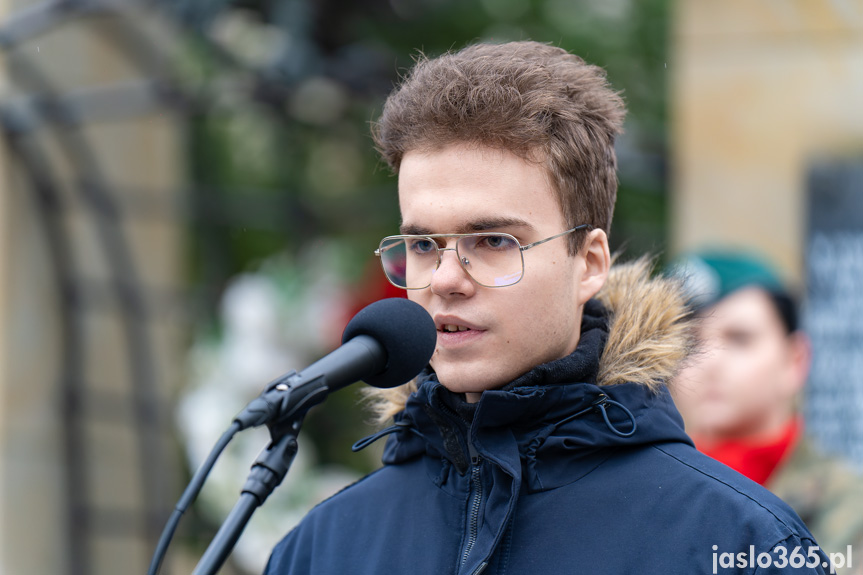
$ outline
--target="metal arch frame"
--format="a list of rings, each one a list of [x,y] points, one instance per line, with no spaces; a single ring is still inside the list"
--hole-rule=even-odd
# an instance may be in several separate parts
[[[82,320],[83,285],[75,278],[76,260],[70,233],[58,218],[63,209],[59,182],[42,149],[27,135],[48,128],[75,171],[73,188],[77,199],[96,226],[102,252],[110,270],[110,285],[122,319],[124,336],[129,354],[129,374],[133,400],[131,407],[139,437],[139,464],[146,517],[143,528],[147,539],[155,543],[165,515],[166,502],[159,469],[166,460],[157,434],[165,422],[160,421],[156,377],[152,370],[154,352],[147,334],[148,310],[129,242],[121,229],[123,213],[113,197],[92,146],[78,129],[87,118],[100,115],[99,105],[86,107],[87,99],[113,105],[113,116],[125,117],[162,105],[188,104],[190,99],[177,89],[178,82],[115,86],[78,94],[77,100],[62,97],[49,79],[23,54],[11,52],[18,46],[72,19],[95,15],[124,15],[127,10],[142,7],[142,2],[63,0],[43,3],[16,14],[0,28],[0,48],[10,53],[9,66],[20,84],[38,94],[27,111],[0,105],[0,121],[12,153],[20,160],[35,195],[38,215],[58,282],[61,322],[61,365],[62,411],[66,480],[69,574],[88,575],[92,567],[90,543],[97,513],[90,507],[86,467],[87,441],[83,424],[87,397],[84,362],[86,345]],[[124,34],[110,39],[137,68],[149,73],[153,62],[148,56],[159,50],[128,24]],[[230,56],[202,35],[198,36],[222,61],[237,66]],[[254,90],[268,83],[263,74],[254,73]],[[137,106],[120,105],[131,95],[137,96]],[[200,105],[206,98],[201,93],[192,99]],[[116,23],[129,24],[120,17]]]
[[[62,403],[61,416],[64,430],[63,439],[67,504],[67,530],[69,538],[68,553],[70,574],[86,574],[88,567],[83,526],[91,525],[87,506],[81,503],[87,492],[84,469],[80,464],[84,450],[84,435],[79,424],[84,374],[84,340],[82,327],[73,308],[78,299],[76,283],[74,279],[74,254],[68,232],[55,220],[59,211],[60,195],[50,168],[37,151],[28,148],[22,137],[20,120],[14,119],[5,110],[0,113],[9,148],[22,163],[35,193],[41,225],[47,240],[49,252],[58,282],[60,304],[61,343],[60,382]]]
[[[137,432],[142,495],[146,513],[143,528],[146,539],[154,541],[157,533],[158,516],[165,500],[162,475],[157,470],[166,460],[157,434],[160,429],[156,376],[152,370],[154,355],[148,335],[147,312],[130,245],[121,228],[120,211],[110,195],[97,158],[84,135],[76,131],[79,124],[47,78],[21,54],[14,54],[8,63],[28,87],[36,90],[40,97],[29,121],[16,121],[5,109],[4,124],[12,149],[25,167],[38,199],[39,211],[60,286],[62,337],[61,381],[66,483],[69,573],[83,575],[92,571],[90,544],[96,518],[89,501],[87,470],[83,462],[87,460],[87,441],[84,427],[87,387],[84,361],[86,348],[81,304],[83,300],[81,287],[74,277],[75,257],[70,234],[58,219],[61,207],[57,181],[36,142],[26,145],[25,133],[44,126],[49,127],[75,171],[75,193],[94,224],[101,240],[100,246],[111,273],[110,281],[119,309],[129,360],[129,377],[133,399],[131,409]],[[71,2],[42,5],[51,14],[70,12]],[[30,29],[44,31],[58,19],[43,19],[43,26]],[[37,18],[42,14],[36,10],[29,12],[31,18]],[[6,26],[22,24],[19,18]]]
[[[75,171],[72,184],[75,206],[80,204],[97,229],[102,255],[111,271],[109,289],[120,314],[129,358],[129,375],[133,402],[121,407],[132,411],[139,438],[138,459],[146,513],[143,525],[134,520],[154,546],[169,508],[157,470],[167,461],[159,434],[166,422],[160,416],[156,374],[151,370],[155,356],[147,334],[151,307],[137,279],[138,273],[122,224],[125,210],[112,194],[95,152],[79,128],[87,123],[136,116],[165,106],[196,110],[207,109],[213,100],[209,83],[196,90],[186,88],[160,65],[168,61],[163,46],[156,45],[137,29],[131,16],[144,10],[161,18],[161,23],[193,36],[219,65],[242,76],[240,87],[273,116],[284,117],[283,99],[291,92],[290,86],[271,77],[265,70],[249,68],[187,21],[188,14],[172,12],[175,7],[169,0],[51,0],[19,11],[0,26],[0,50],[6,50],[12,78],[28,95],[24,106],[0,102],[0,128],[30,183],[56,278],[60,303],[62,416],[64,427],[69,575],[89,575],[93,571],[91,542],[98,519],[124,520],[122,511],[113,515],[95,510],[89,503],[87,468],[83,465],[88,447],[84,427],[88,398],[85,364],[84,314],[90,312],[85,285],[75,276],[76,256],[71,234],[59,217],[64,210],[60,179],[55,174],[44,150],[30,135],[48,129]],[[62,94],[46,75],[16,48],[72,20],[79,20],[93,16],[114,16],[113,25],[122,27],[122,33],[113,33],[114,27],[98,30],[146,79],[140,82],[127,82]],[[216,14],[227,2],[219,0]],[[200,7],[213,12],[213,5]]]

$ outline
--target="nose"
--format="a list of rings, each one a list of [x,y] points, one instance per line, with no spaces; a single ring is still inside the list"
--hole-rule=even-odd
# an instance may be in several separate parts
[[[456,295],[473,295],[476,285],[458,260],[458,256],[454,248],[441,248],[440,264],[433,273],[430,286],[432,293],[444,297]]]

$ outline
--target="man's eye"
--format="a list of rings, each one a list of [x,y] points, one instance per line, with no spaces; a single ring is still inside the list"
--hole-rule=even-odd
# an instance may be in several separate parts
[[[755,335],[749,332],[737,331],[733,331],[726,334],[725,338],[727,343],[730,347],[741,348],[746,348],[752,345],[755,341]]]
[[[414,240],[409,240],[409,248],[411,252],[418,254],[423,254],[434,253],[436,249],[434,242],[428,239],[418,239]]]
[[[483,236],[477,245],[481,248],[486,248],[494,250],[500,250],[500,251],[512,249],[517,247],[517,242],[511,237],[503,235],[492,235],[490,236]]]

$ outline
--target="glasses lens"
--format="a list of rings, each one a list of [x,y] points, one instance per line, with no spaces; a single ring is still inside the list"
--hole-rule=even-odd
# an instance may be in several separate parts
[[[379,250],[383,268],[389,280],[396,286],[408,289],[420,289],[430,286],[431,276],[437,265],[437,248],[432,238],[416,237],[394,237],[384,239],[381,244]]]
[[[512,285],[520,281],[523,275],[523,260],[518,241],[513,237],[507,234],[485,234],[468,236],[460,238],[457,247],[458,255],[464,267],[477,283],[489,287],[500,287]]]

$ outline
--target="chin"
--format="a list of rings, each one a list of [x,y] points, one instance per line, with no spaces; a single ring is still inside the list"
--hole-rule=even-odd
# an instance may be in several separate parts
[[[712,437],[719,438],[733,437],[739,435],[739,427],[732,422],[714,420],[709,422],[705,425],[700,426],[700,429],[708,435]]]
[[[437,376],[441,384],[449,390],[455,393],[481,393],[486,390],[501,386],[484,385],[475,381],[468,382],[444,378],[439,375]]]
[[[500,382],[495,380],[478,381],[475,379],[468,379],[458,375],[449,376],[446,370],[436,371],[438,379],[443,386],[454,393],[481,393],[487,390],[496,389],[504,386],[508,380]],[[457,370],[462,373],[465,370]]]

